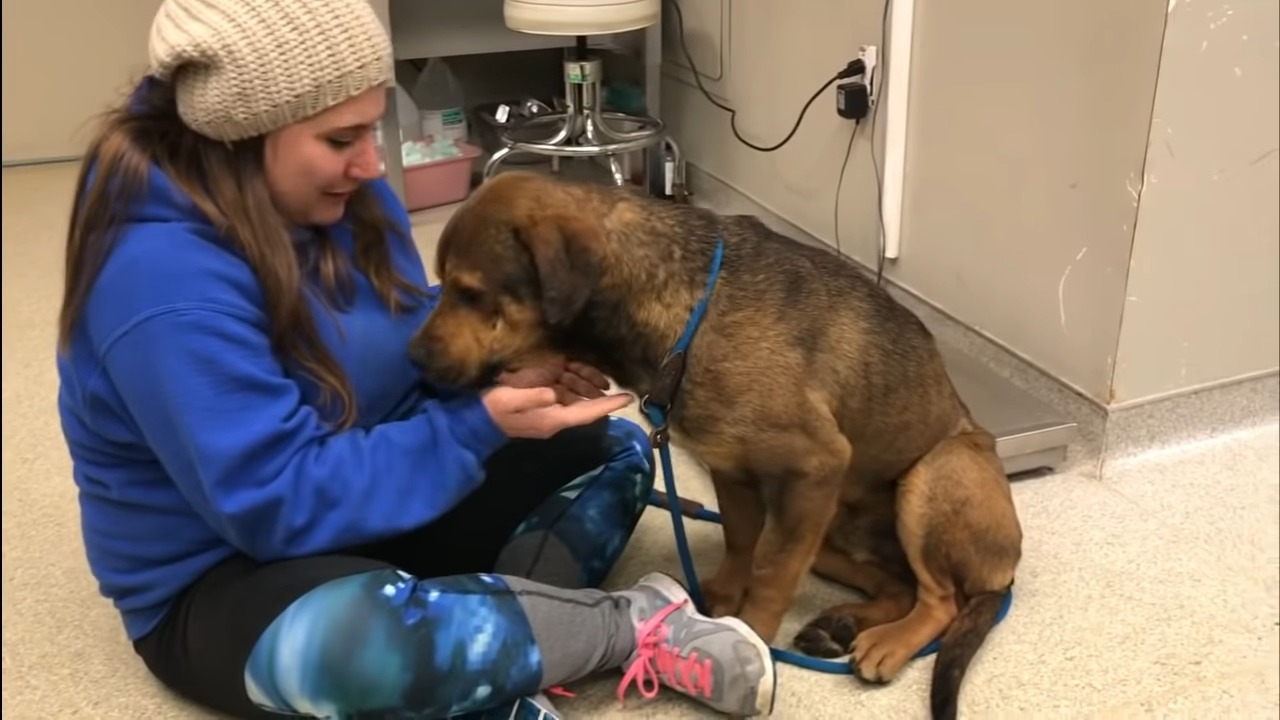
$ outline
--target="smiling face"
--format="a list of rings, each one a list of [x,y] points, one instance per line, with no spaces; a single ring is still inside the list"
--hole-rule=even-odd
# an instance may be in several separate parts
[[[325,226],[341,221],[349,200],[359,185],[380,175],[379,153],[375,137],[375,129],[385,110],[386,92],[384,87],[376,87],[314,116],[271,133],[265,138],[264,169],[273,203],[286,220],[298,226]]]
[[[590,250],[595,237],[590,222],[568,210],[556,213],[556,200],[535,192],[537,185],[523,185],[501,176],[484,184],[452,217],[441,235],[437,251],[437,269],[443,292],[438,304],[411,342],[410,354],[431,381],[454,386],[475,386],[489,383],[500,370],[550,352],[554,329],[571,321],[582,309],[596,283],[596,265]]]

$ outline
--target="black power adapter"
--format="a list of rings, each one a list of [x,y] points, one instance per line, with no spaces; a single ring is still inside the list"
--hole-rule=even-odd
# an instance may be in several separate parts
[[[844,118],[859,121],[868,115],[870,108],[870,93],[869,86],[861,80],[854,80],[842,83],[836,86],[836,105],[838,114]]]

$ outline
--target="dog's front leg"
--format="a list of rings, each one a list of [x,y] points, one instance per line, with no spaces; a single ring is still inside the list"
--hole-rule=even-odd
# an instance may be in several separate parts
[[[743,473],[712,469],[711,476],[721,516],[724,545],[724,555],[716,573],[702,584],[701,589],[710,613],[714,616],[737,615],[741,610],[752,575],[753,555],[765,521],[765,503],[759,485],[749,476]]]
[[[805,464],[808,472],[776,475],[768,481],[764,493],[768,510],[765,526],[754,553],[752,579],[739,617],[748,624],[767,642],[772,642],[802,580],[810,571],[827,530],[837,511],[840,485],[847,462],[847,449],[842,458],[836,452],[829,458],[810,456]]]

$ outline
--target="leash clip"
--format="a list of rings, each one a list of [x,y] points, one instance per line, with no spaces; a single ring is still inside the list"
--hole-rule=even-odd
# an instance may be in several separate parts
[[[649,436],[651,446],[656,449],[661,449],[669,442],[670,434],[666,417],[670,407],[659,408],[653,405],[650,395],[646,394],[640,401],[640,409],[654,427]]]
[[[665,424],[652,431],[649,436],[652,447],[656,449],[661,449],[669,442],[669,430]]]

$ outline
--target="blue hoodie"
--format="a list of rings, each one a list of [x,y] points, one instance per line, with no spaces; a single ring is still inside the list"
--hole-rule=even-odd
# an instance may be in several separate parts
[[[59,355],[59,411],[78,486],[86,556],[102,592],[119,609],[130,640],[152,631],[177,594],[219,562],[238,552],[263,562],[331,552],[392,536],[427,524],[453,507],[482,481],[482,463],[507,440],[474,393],[440,400],[423,383],[407,355],[407,342],[433,306],[436,296],[413,311],[393,317],[360,274],[353,307],[339,314],[312,306],[322,337],[351,381],[358,404],[358,428],[334,434],[314,409],[315,385],[288,372],[271,349],[263,296],[254,274],[178,187],[153,166],[144,198],[131,207],[115,248],[100,273],[66,355]],[[394,267],[409,280],[427,288],[424,266],[411,241],[393,243]],[[369,185],[393,221],[409,236],[408,214],[383,179]],[[351,253],[351,232],[342,225],[330,229],[343,251]]]

